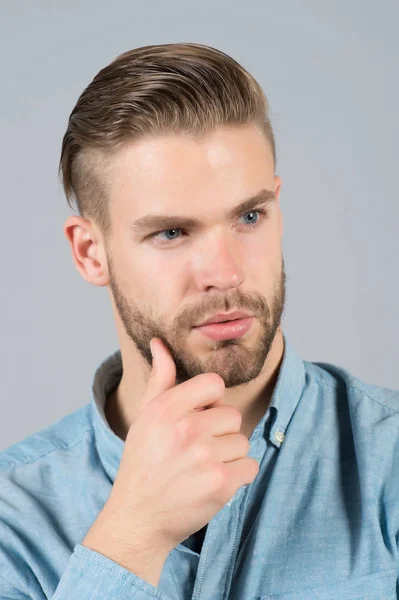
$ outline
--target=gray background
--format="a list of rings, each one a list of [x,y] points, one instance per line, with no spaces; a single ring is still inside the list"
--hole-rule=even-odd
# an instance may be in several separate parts
[[[93,375],[98,363],[119,346],[106,288],[91,287],[76,271],[62,227],[70,213],[57,173],[62,139],[70,113],[78,97],[97,72],[119,54],[134,47],[151,44],[189,41],[210,44],[233,56],[258,78],[270,102],[277,144],[278,172],[283,181],[280,198],[284,217],[284,251],[287,273],[287,305],[282,327],[298,354],[306,360],[339,364],[367,382],[399,389],[397,341],[399,332],[397,263],[399,210],[397,195],[399,107],[399,4],[395,1],[340,0],[234,2],[229,1],[169,2],[39,1],[0,1],[0,50],[1,72],[0,116],[1,188],[1,390],[0,449],[5,448],[89,402]]]

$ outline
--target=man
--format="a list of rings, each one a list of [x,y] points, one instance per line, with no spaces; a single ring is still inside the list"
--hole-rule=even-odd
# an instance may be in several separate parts
[[[169,44],[136,49],[125,53],[101,70],[81,95],[70,116],[59,165],[67,198],[75,197],[79,213],[67,219],[64,228],[78,272],[91,284],[108,288],[121,348],[102,362],[94,376],[91,399],[82,408],[0,453],[0,598],[15,599],[205,599],[310,599],[396,599],[399,531],[399,392],[365,383],[338,366],[301,360],[281,330],[286,280],[282,250],[281,178],[277,176],[275,144],[265,94],[251,75],[225,53],[199,44]]]

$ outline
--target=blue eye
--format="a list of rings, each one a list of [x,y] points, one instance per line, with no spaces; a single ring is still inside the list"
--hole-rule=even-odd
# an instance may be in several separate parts
[[[250,215],[256,213],[260,213],[258,214],[262,216],[256,222],[252,223],[244,224],[244,229],[252,229],[256,227],[262,220],[266,216],[266,211],[262,209],[256,209],[245,213],[243,216]],[[154,239],[158,237],[162,234],[168,234],[171,232],[178,232],[185,231],[181,228],[176,227],[174,228],[166,229],[161,231],[150,234],[149,238]],[[179,237],[172,237],[172,239],[166,239],[156,243],[158,245],[171,245],[175,241],[179,239]]]

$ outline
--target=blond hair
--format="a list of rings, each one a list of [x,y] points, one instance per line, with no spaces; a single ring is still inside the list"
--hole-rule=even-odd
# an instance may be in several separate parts
[[[253,123],[263,132],[270,144],[275,166],[276,162],[275,140],[269,116],[269,105],[261,86],[238,62],[220,50],[197,43],[175,43],[171,44],[145,46],[130,50],[120,55],[98,73],[81,94],[70,115],[67,128],[63,138],[59,172],[69,206],[74,196],[80,215],[93,220],[108,239],[111,227],[108,209],[106,177],[106,170],[112,156],[126,141],[169,132],[177,132],[193,136],[205,134],[220,125],[228,125]]]

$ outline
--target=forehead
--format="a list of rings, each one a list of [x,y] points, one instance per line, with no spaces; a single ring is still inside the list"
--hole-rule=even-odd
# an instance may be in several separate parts
[[[201,137],[191,137],[175,133],[129,142],[113,157],[108,170],[108,184],[111,204],[110,209],[133,215],[143,214],[150,209],[166,212],[189,206],[200,206],[217,203],[231,205],[263,188],[273,187],[274,166],[271,148],[263,133],[253,125],[241,126],[221,127]]]

